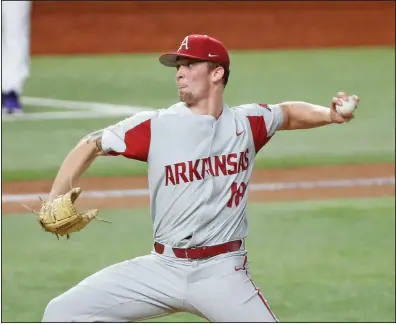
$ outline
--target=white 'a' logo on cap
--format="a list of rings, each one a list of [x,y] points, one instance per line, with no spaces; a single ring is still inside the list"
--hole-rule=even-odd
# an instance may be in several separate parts
[[[179,51],[181,50],[183,46],[184,46],[186,50],[190,49],[188,47],[188,37],[189,36],[185,37],[178,50]]]

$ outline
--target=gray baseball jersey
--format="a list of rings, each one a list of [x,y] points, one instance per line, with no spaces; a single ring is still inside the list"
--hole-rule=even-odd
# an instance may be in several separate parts
[[[250,104],[231,108],[224,106],[222,114],[217,120],[210,116],[193,114],[182,102],[167,109],[140,113],[104,130],[102,140],[103,149],[110,155],[119,155],[148,162],[151,209],[155,240],[165,246],[161,254],[153,250],[150,254],[125,261],[108,267],[88,277],[66,292],[51,300],[43,315],[43,322],[118,322],[137,321],[182,311],[198,315],[212,322],[273,322],[277,320],[260,291],[251,280],[244,243],[237,251],[220,254],[210,258],[195,260],[175,257],[173,247],[211,246],[245,238],[248,232],[246,214],[247,192],[255,155],[267,142],[282,123],[283,113],[278,105]]]
[[[151,211],[155,241],[175,247],[209,246],[245,238],[248,233],[248,225],[246,217],[246,209],[249,181],[253,168],[255,155],[271,137],[282,122],[284,116],[277,105],[249,104],[230,108],[225,105],[221,116],[217,119],[208,115],[196,115],[181,102],[166,109],[142,112],[105,129],[102,140],[103,149],[110,154],[119,155],[148,162],[148,173]]]

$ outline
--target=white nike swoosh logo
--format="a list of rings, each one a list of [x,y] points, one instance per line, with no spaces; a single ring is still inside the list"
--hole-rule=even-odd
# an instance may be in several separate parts
[[[215,57],[219,55],[209,53],[208,56],[211,57]]]

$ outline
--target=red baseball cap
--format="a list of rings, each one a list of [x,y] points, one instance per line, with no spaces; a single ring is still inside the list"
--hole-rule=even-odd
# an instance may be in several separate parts
[[[167,53],[162,54],[159,58],[159,61],[164,65],[170,67],[176,67],[176,62],[178,58],[189,58],[215,62],[221,65],[225,68],[229,69],[230,63],[228,52],[222,43],[218,40],[207,35],[192,34],[185,37],[180,46],[177,52]]]

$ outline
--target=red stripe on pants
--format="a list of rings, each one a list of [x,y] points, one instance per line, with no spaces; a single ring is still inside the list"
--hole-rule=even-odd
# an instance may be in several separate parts
[[[276,322],[278,322],[278,321],[276,317],[269,306],[265,299],[258,288],[256,288],[257,291],[260,298],[266,307],[269,312]],[[252,283],[254,286],[253,282]]]
[[[250,276],[249,276],[247,268],[246,270],[247,259],[247,255],[245,254],[242,268],[235,268],[236,271],[243,270],[247,271],[246,272],[246,275],[249,279],[256,291],[257,291],[258,295],[262,301],[268,311],[276,322],[278,322],[277,318],[276,317],[267,303],[265,299],[261,293],[259,288],[256,287],[253,281]]]
[[[261,293],[259,288],[256,287],[253,281],[250,277],[247,270],[246,269],[246,274],[250,281],[254,287],[258,294],[258,295],[262,301],[266,308],[274,319],[276,323],[278,321],[276,317],[269,306],[265,299]]]

